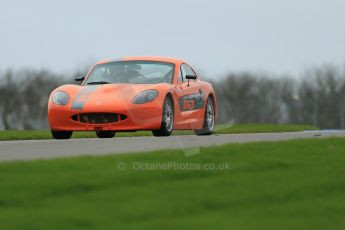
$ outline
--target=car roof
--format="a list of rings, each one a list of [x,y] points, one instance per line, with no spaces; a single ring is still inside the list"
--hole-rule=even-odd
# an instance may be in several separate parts
[[[96,64],[102,64],[117,61],[136,61],[134,60],[143,61],[156,61],[172,63],[177,64],[185,63],[186,62],[181,59],[180,59],[169,57],[151,56],[127,56],[129,57],[125,57],[115,60],[108,59],[97,62]]]

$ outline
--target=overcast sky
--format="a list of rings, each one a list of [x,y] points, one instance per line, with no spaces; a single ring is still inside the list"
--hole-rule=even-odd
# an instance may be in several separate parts
[[[229,71],[258,70],[279,73],[298,73],[307,67],[324,63],[345,64],[345,0],[203,0],[164,0],[82,1],[65,0],[53,1],[40,1],[36,0],[24,1],[11,0],[11,1],[0,0],[0,69],[28,67],[35,68],[46,68],[59,72],[72,71],[99,59],[112,58],[134,55],[146,55],[171,56],[185,59],[210,77],[222,75]]]

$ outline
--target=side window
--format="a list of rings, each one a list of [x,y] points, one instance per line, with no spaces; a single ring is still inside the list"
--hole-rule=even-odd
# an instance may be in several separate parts
[[[182,76],[184,81],[186,79],[186,75],[192,75],[197,76],[195,72],[193,71],[191,67],[186,64],[182,64],[181,66]]]

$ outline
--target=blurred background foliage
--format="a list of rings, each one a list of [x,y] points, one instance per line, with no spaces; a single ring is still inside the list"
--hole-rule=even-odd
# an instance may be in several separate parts
[[[210,78],[203,78],[213,84],[218,100],[218,123],[261,123],[284,124],[310,124],[325,129],[345,129],[345,74],[343,66],[325,65],[310,68],[299,76],[288,75],[284,76],[278,76],[268,73],[242,72],[233,72],[215,81]],[[75,84],[73,80],[76,76],[86,75],[87,68],[71,74],[59,74],[46,70],[34,70],[28,69],[16,71],[8,70],[0,72],[0,130],[18,129],[23,130],[48,129],[47,114],[47,103],[50,92],[59,85],[66,84]]]

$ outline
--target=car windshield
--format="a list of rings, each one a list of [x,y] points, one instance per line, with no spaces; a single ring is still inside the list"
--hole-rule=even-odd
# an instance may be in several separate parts
[[[170,63],[163,62],[149,61],[117,61],[103,64],[99,64],[94,67],[91,72],[87,78],[85,83],[88,84],[126,83],[137,84],[147,84],[168,83],[172,83],[174,70],[174,64]]]

